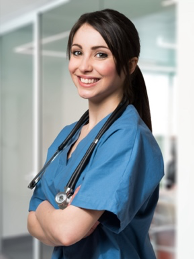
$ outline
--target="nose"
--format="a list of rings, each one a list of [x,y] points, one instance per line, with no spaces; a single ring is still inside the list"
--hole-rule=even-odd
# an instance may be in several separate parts
[[[81,60],[79,68],[82,73],[91,72],[93,69],[92,62],[90,58],[91,57],[85,57],[83,56]]]

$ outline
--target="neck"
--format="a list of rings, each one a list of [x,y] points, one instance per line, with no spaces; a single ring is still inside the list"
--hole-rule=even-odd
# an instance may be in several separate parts
[[[120,97],[118,97],[114,99],[108,99],[100,101],[102,102],[95,103],[89,100],[89,120],[88,129],[89,131],[98,123],[109,114],[113,112],[118,105],[122,98]]]

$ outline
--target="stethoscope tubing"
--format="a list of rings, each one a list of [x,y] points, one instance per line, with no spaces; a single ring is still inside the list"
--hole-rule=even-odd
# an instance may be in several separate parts
[[[125,100],[121,102],[120,103],[110,116],[106,122],[104,124],[96,136],[94,140],[89,147],[87,151],[81,160],[79,164],[70,178],[66,186],[67,187],[68,187],[72,190],[76,189],[75,188],[75,186],[87,162],[91,155],[99,140],[102,136],[107,130],[122,114],[126,108],[128,104],[128,102],[129,101]]]
[[[39,181],[47,168],[50,164],[59,154],[67,144],[69,141],[75,134],[80,128],[83,124],[83,123],[88,121],[89,117],[89,111],[87,110],[82,116],[79,121],[78,121],[73,129],[69,134],[65,140],[61,143],[57,150],[53,155],[47,162],[39,172],[33,179],[30,183],[29,182],[28,188],[33,189]]]

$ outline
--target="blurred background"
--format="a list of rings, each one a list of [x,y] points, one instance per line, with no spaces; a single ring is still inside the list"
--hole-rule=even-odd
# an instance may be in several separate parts
[[[165,176],[160,185],[160,197],[150,230],[150,236],[158,259],[172,259],[177,258],[194,259],[194,238],[193,234],[194,226],[194,195],[193,191],[194,183],[194,39],[194,0],[188,0],[60,0],[56,1],[52,0],[0,0],[0,139],[1,148],[0,153],[0,258],[17,258],[21,259],[38,258],[50,258],[52,249],[40,243],[29,235],[26,226],[26,221],[28,213],[28,205],[32,192],[27,186],[32,177],[38,172],[45,160],[48,147],[59,132],[64,126],[77,120],[87,108],[87,102],[79,98],[68,72],[68,59],[66,55],[66,48],[69,31],[80,15],[87,12],[108,8],[115,9],[123,13],[133,21],[140,35],[141,43],[141,52],[139,64],[145,79],[150,102],[153,127],[153,133],[163,153],[165,165]]]

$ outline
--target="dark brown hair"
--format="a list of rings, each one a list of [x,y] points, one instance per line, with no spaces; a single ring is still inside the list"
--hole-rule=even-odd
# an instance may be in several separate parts
[[[82,15],[75,24],[70,32],[67,49],[68,54],[70,59],[70,53],[73,40],[74,36],[77,31],[82,25],[86,23],[90,25],[101,34],[107,44],[115,59],[117,73],[120,75],[122,70],[123,70],[126,76],[124,87],[124,94],[129,101],[129,104],[133,104],[137,110],[140,116],[151,131],[152,131],[152,127],[151,120],[149,102],[147,92],[144,79],[142,74],[138,66],[136,67],[135,71],[130,75],[129,64],[130,59],[137,57],[138,59],[140,52],[140,41],[138,33],[134,25],[126,16],[122,14],[117,11],[109,9],[105,9],[105,10],[88,13]]]

